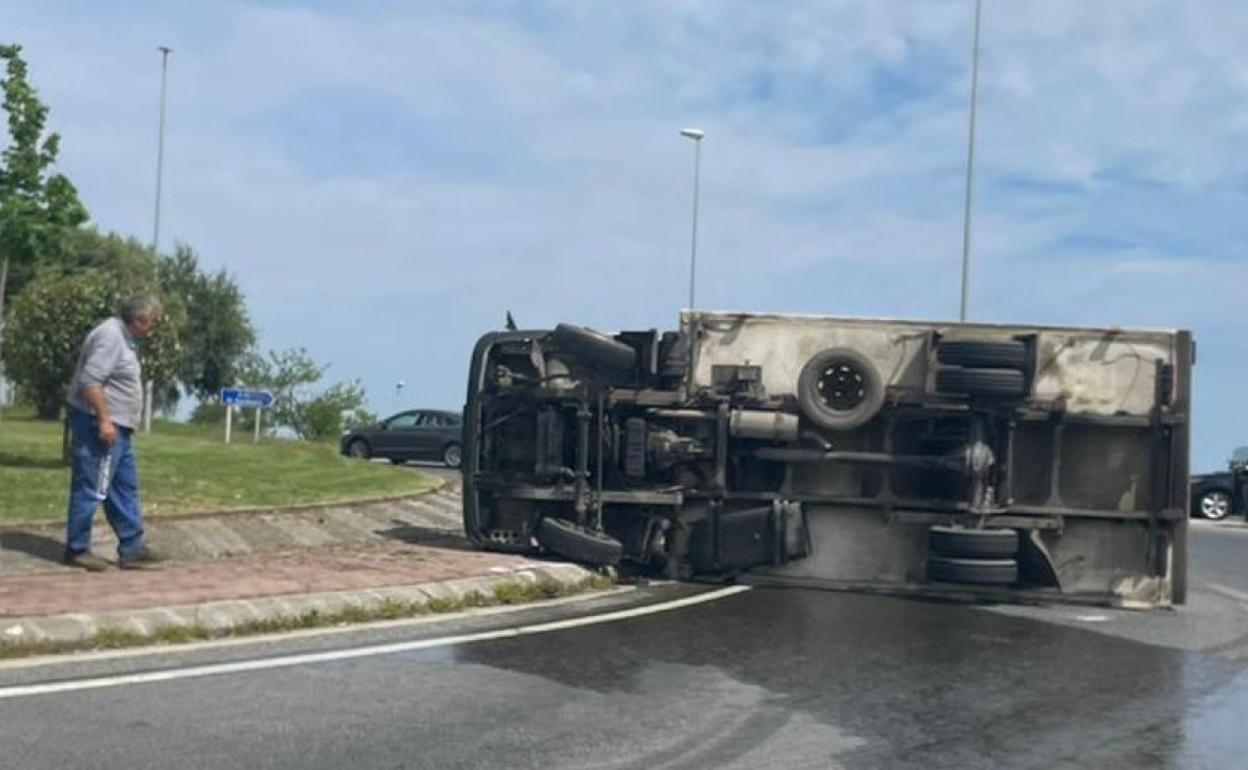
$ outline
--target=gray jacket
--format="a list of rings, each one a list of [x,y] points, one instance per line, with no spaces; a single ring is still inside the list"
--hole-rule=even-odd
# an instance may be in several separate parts
[[[101,387],[111,419],[118,425],[133,429],[140,424],[143,402],[141,366],[137,355],[138,343],[119,318],[110,318],[97,325],[86,337],[82,345],[68,395],[68,403],[73,407],[89,413],[94,413],[82,392],[85,387],[93,385]]]

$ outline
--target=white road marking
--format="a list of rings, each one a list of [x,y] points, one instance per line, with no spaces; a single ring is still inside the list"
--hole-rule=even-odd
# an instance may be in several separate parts
[[[1238,601],[1248,606],[1248,593],[1243,592],[1217,583],[1206,583],[1204,586],[1213,592]]]
[[[375,645],[352,649],[302,654],[255,660],[239,661],[133,674],[92,678],[43,684],[0,687],[0,699],[6,699],[176,680],[223,674],[239,673],[367,657],[506,638],[511,638],[595,625],[664,612],[715,600],[750,590],[750,586],[731,586],[719,590],[658,604],[577,618],[432,639]]]

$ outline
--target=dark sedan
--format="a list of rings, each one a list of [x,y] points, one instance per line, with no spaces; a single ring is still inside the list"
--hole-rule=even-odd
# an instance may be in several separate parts
[[[1221,520],[1232,514],[1243,515],[1248,511],[1248,447],[1240,447],[1233,452],[1226,471],[1191,476],[1191,495],[1193,514],[1212,520]]]
[[[397,464],[410,460],[428,460],[439,461],[451,468],[459,467],[461,458],[461,415],[455,412],[432,410],[415,410],[398,413],[369,427],[354,430],[344,434],[341,440],[341,451],[348,456],[365,459],[374,457],[385,458]]]

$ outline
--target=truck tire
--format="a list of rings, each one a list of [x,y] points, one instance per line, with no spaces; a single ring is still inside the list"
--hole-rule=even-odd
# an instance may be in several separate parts
[[[985,585],[1010,585],[1018,581],[1018,562],[1013,559],[966,559],[937,556],[929,556],[927,564],[927,575],[930,580],[940,582]]]
[[[930,552],[937,555],[956,558],[981,559],[1014,559],[1018,553],[1019,543],[1018,533],[1012,529],[969,529],[941,526],[934,526],[929,529],[928,540]]]
[[[1026,395],[1026,383],[1022,372],[1013,369],[944,367],[937,370],[935,377],[935,389],[938,393],[974,396],[1019,397]]]
[[[544,549],[571,560],[596,566],[617,565],[621,559],[623,547],[621,542],[603,532],[596,532],[567,520],[548,517],[541,520],[536,531],[536,539]]]
[[[875,366],[866,356],[850,348],[838,347],[824,350],[813,356],[804,366],[798,378],[797,394],[800,411],[814,424],[825,429],[837,431],[851,430],[865,424],[877,415],[883,405],[885,393],[882,380]]]
[[[1027,365],[1027,345],[1015,340],[999,341],[941,340],[936,346],[936,356],[938,363],[973,368],[1025,369]]]
[[[551,342],[561,351],[586,364],[617,373],[632,373],[636,366],[636,353],[635,349],[604,334],[585,328],[569,324],[558,324],[550,336]]]

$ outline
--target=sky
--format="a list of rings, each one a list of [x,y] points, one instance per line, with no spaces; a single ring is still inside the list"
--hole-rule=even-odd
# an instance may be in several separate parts
[[[973,0],[785,0],[496,0],[489,2],[236,2],[4,0],[0,5],[0,40],[20,43],[62,146],[60,169],[75,181],[97,227],[150,240],[153,230],[161,45],[170,46],[161,248],[189,243],[209,268],[229,270],[243,288],[264,349],[306,347],[332,380],[361,379],[373,410],[462,406],[471,344],[511,312],[523,328],[542,328],[564,321],[606,329],[674,328],[688,297],[694,146],[679,129],[703,128],[696,305],[703,308],[947,320],[958,316]],[[1248,409],[1241,403],[1248,353],[1243,326],[1248,290],[1248,9],[1238,0],[1179,3],[1145,0],[1015,2],[984,0],[968,316],[973,321],[1192,329],[1199,345],[1194,404],[1193,468],[1210,471],[1248,439]]]

